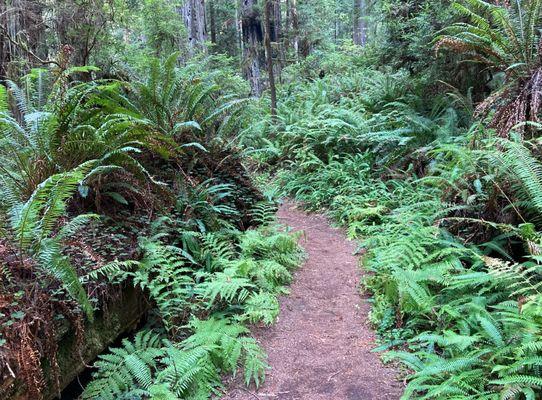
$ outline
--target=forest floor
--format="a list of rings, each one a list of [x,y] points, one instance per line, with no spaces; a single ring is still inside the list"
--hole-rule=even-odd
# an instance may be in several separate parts
[[[375,347],[375,335],[368,322],[369,305],[359,292],[360,271],[353,243],[348,241],[341,230],[331,227],[329,220],[323,215],[304,213],[297,208],[295,203],[287,202],[279,208],[278,217],[280,222],[304,233],[302,244],[308,255],[306,262],[296,273],[289,295],[281,298],[281,311],[277,323],[270,327],[255,327],[252,332],[268,354],[269,369],[264,384],[256,391],[248,390],[243,387],[241,380],[232,382],[229,393],[222,399],[235,400],[279,399],[284,400],[392,400],[400,398],[404,386],[397,379],[397,371],[382,364],[379,355],[370,351]]]

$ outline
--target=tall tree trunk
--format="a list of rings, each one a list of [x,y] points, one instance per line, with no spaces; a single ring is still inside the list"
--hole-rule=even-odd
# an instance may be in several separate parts
[[[260,73],[260,68],[262,61],[262,56],[261,47],[263,36],[261,17],[256,5],[258,0],[241,0],[241,10],[242,34],[244,45],[244,52],[243,56],[245,68],[245,74],[251,85],[252,94],[256,96],[260,96],[262,92]]]
[[[186,0],[182,8],[181,6],[181,13],[183,20],[188,32],[188,41],[190,54],[194,54],[197,50],[204,51],[205,49],[205,41],[207,40],[207,36],[205,14],[205,4],[204,0]]]
[[[290,0],[285,0],[285,5],[286,9],[285,16],[285,22],[284,37],[285,37],[284,44],[287,51],[289,48],[290,42],[290,38],[289,38],[291,31],[291,21]]]
[[[280,0],[271,0],[271,3],[270,7],[271,11],[270,20],[270,38],[272,42],[280,42],[282,35],[282,20]]]
[[[215,44],[217,43],[216,26],[216,16],[215,3],[214,5],[215,0],[210,0],[209,2],[210,26],[211,42]]]
[[[7,73],[7,67],[10,60],[10,43],[4,30],[0,31],[0,80],[8,78]],[[8,24],[7,3],[3,1],[0,4],[0,26],[7,28]]]
[[[353,25],[353,40],[354,44],[361,46],[365,46],[367,42],[367,20],[366,22],[367,13],[366,0],[354,0]]]
[[[269,81],[269,86],[271,98],[271,115],[274,122],[276,119],[276,107],[277,107],[275,79],[274,80],[273,57],[271,42],[272,26],[270,20],[270,14],[274,13],[274,0],[266,0],[265,7],[265,35],[264,42],[266,51],[267,59],[267,66]]]
[[[294,51],[297,58],[299,58],[299,20],[297,10],[297,0],[290,0],[290,12],[291,24],[291,28]]]
[[[282,19],[281,4],[281,0],[271,0],[271,11],[270,20],[271,27],[270,29],[271,41],[275,43],[276,51],[276,63],[274,63],[275,74],[278,78],[280,83],[281,79],[282,68],[284,64],[284,56],[283,33]]]
[[[240,16],[239,8],[241,7],[240,2],[235,9],[235,20],[236,30],[240,59],[243,59],[244,53],[244,46],[242,30],[242,19]]]

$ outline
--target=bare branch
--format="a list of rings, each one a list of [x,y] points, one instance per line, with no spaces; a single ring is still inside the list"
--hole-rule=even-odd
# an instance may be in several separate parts
[[[26,46],[21,43],[12,37],[8,31],[7,27],[0,25],[1,34],[5,36],[9,41],[12,44],[26,53],[40,63],[44,65],[52,64],[57,66],[61,69],[61,65],[55,60],[47,60],[43,59],[37,55],[31,50]]]

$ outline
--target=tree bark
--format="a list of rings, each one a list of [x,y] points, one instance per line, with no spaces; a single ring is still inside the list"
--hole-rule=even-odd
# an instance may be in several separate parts
[[[270,15],[272,12],[274,15],[274,0],[266,0],[265,7],[265,35],[264,42],[266,51],[267,59],[267,66],[269,81],[269,85],[271,100],[271,116],[273,121],[277,120],[276,119],[276,109],[277,105],[276,94],[276,89],[274,75],[273,60],[273,56],[271,42],[272,26],[270,20],[271,20]]]
[[[244,46],[242,30],[242,19],[240,16],[240,12],[239,10],[241,6],[238,3],[238,5],[235,9],[235,20],[236,30],[240,59],[243,59],[244,53]]]
[[[260,13],[256,6],[258,0],[241,0],[241,14],[243,45],[244,50],[243,54],[245,74],[250,83],[253,96],[260,96],[262,92],[260,73],[260,67],[262,63],[262,55],[261,46],[263,39],[263,33]]]
[[[0,33],[0,80],[8,78],[7,74],[7,70],[8,64],[10,60],[9,41],[3,29]],[[7,4],[4,2],[0,2],[0,26],[7,27],[8,25]]]
[[[291,24],[291,28],[294,51],[297,58],[299,58],[299,20],[297,10],[297,0],[290,0],[290,12]]]
[[[277,43],[281,40],[282,36],[282,22],[281,7],[280,0],[271,0],[270,10],[272,11],[270,17],[270,38],[272,42],[277,42]]]
[[[217,43],[216,24],[216,14],[214,0],[209,0],[210,27],[211,41],[214,45],[215,44]]]
[[[353,40],[354,44],[361,46],[365,46],[367,42],[367,23],[366,19],[367,15],[367,11],[366,0],[354,0],[353,25]]]
[[[183,20],[188,32],[188,47],[191,55],[198,51],[205,51],[205,42],[207,39],[207,35],[205,13],[205,5],[204,0],[185,0],[184,4],[181,8],[181,13]]]
[[[285,3],[286,10],[285,11],[285,19],[286,17],[285,24],[285,33],[286,41],[287,45],[289,43],[290,25],[291,18],[290,13],[291,15],[290,6],[290,0],[286,0]]]
[[[280,83],[282,79],[282,70],[284,63],[284,52],[282,15],[281,8],[281,0],[271,0],[271,12],[270,17],[271,29],[270,27],[271,42],[275,43],[275,50],[276,56],[274,64],[275,76],[278,77]]]

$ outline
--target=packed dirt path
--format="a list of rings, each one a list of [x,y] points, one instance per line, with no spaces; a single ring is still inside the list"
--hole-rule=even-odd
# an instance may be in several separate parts
[[[257,390],[244,388],[242,383],[233,382],[229,392],[223,399],[232,400],[262,400],[266,399],[299,400],[392,400],[401,398],[402,385],[396,378],[396,371],[383,365],[377,354],[370,352],[375,346],[373,333],[366,318],[371,307],[360,296],[358,259],[353,255],[356,245],[346,240],[342,231],[331,227],[329,222],[323,215],[307,214],[297,209],[295,203],[287,202],[279,209],[278,216],[280,222],[305,233],[301,243],[308,254],[307,262],[297,271],[289,296],[281,298],[281,311],[277,323],[270,327],[253,329],[253,333],[268,354],[268,362],[271,368],[267,374],[265,383]]]

